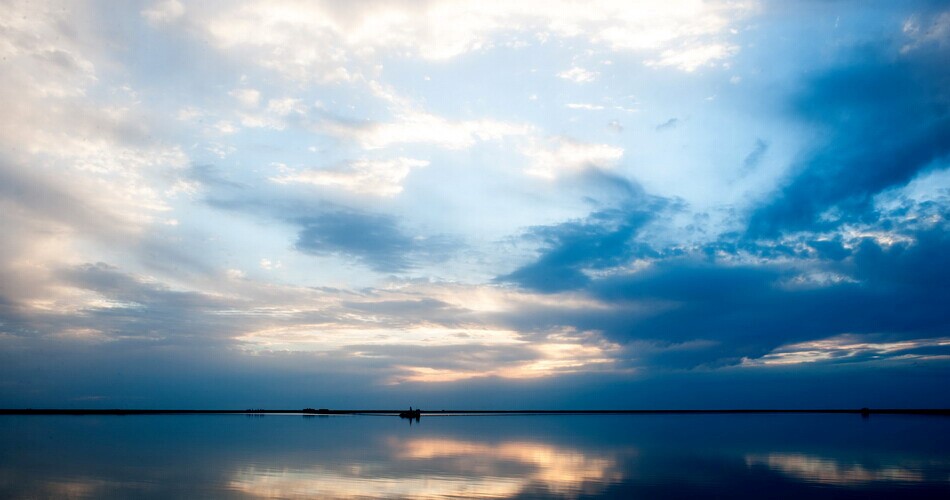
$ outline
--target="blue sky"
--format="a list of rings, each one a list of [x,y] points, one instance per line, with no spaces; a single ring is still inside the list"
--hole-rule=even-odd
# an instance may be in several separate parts
[[[44,407],[354,407],[377,406],[636,408],[677,407],[950,406],[950,316],[948,311],[950,172],[950,11],[943,2],[796,2],[746,1],[582,2],[184,2],[8,2],[0,14],[0,232],[0,405]]]

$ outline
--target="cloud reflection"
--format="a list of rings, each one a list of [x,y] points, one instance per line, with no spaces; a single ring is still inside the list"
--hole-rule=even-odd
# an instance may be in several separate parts
[[[413,439],[393,439],[388,441],[391,457],[334,466],[318,465],[299,470],[276,470],[250,466],[239,469],[228,484],[229,489],[261,498],[311,496],[338,498],[385,498],[410,496],[414,498],[511,498],[527,492],[541,491],[569,498],[584,494],[597,494],[608,485],[620,482],[624,477],[614,457],[583,453],[578,450],[530,441],[511,441],[495,444],[436,437]]]
[[[764,465],[773,470],[794,478],[809,482],[841,486],[855,486],[868,483],[884,481],[895,482],[921,482],[925,479],[920,472],[905,467],[889,466],[875,467],[857,463],[848,463],[836,460],[811,455],[792,453],[770,453],[766,455],[746,455],[746,466]]]

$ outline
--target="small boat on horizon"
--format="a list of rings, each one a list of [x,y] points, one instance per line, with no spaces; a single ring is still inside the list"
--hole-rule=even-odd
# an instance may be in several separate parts
[[[400,412],[399,415],[400,418],[414,419],[419,420],[421,416],[421,409],[417,409],[413,410],[411,406],[408,411]]]

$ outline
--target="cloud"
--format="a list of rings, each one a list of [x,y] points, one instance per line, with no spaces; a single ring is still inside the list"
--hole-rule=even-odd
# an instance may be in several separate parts
[[[558,77],[578,83],[588,83],[596,80],[599,75],[599,73],[586,70],[586,69],[574,66],[569,69],[561,72],[557,74]]]
[[[617,345],[602,341],[594,342],[569,332],[552,334],[545,338],[535,336],[530,343],[520,347],[520,353],[506,347],[506,359],[493,358],[490,352],[482,351],[478,358],[458,360],[443,368],[433,368],[431,362],[426,362],[421,366],[398,366],[403,373],[394,376],[393,381],[398,383],[409,382],[443,383],[482,378],[521,379],[533,379],[585,372],[610,371],[614,369],[614,355],[619,349]],[[514,351],[516,355],[510,356]]]
[[[628,263],[632,258],[653,253],[648,245],[638,244],[634,239],[638,231],[653,218],[653,211],[657,207],[633,205],[620,209],[607,209],[593,213],[584,220],[532,228],[525,237],[542,242],[540,256],[534,261],[496,279],[501,282],[512,282],[529,289],[550,292],[584,288],[592,282],[591,276],[585,272],[607,269]]]
[[[742,172],[750,172],[759,166],[769,147],[769,144],[761,139],[756,139],[754,147],[743,160],[742,165]]]
[[[903,54],[933,44],[943,49],[950,38],[950,11],[945,11],[923,16],[916,14],[905,20],[902,31],[908,40],[900,49]]]
[[[271,184],[269,189],[231,181],[224,177],[218,169],[198,166],[192,169],[191,177],[203,185],[203,200],[209,207],[260,218],[266,221],[289,225],[297,232],[293,248],[305,254],[349,258],[375,271],[383,273],[404,273],[419,267],[443,263],[464,245],[452,235],[438,234],[411,234],[404,225],[403,219],[392,215],[371,212],[350,207],[312,196],[310,192],[276,190],[272,188],[300,183],[311,183],[309,174],[305,173],[298,181],[295,173],[287,174],[288,180]]]
[[[386,272],[398,272],[407,269],[410,265],[407,255],[413,248],[413,240],[401,231],[392,217],[348,212],[338,212],[303,218],[298,221],[302,228],[295,245],[298,250],[315,255],[341,253],[356,257],[377,271]]]
[[[75,397],[84,385],[111,378],[115,371],[128,371],[136,386],[155,376],[156,389],[135,404],[154,405],[175,377],[188,373],[199,393],[211,387],[199,381],[253,371],[268,363],[270,372],[345,377],[366,389],[381,384],[424,384],[474,378],[519,380],[612,370],[617,347],[593,332],[558,329],[516,331],[493,320],[491,311],[532,303],[570,310],[588,305],[569,296],[549,298],[491,287],[405,280],[384,288],[351,291],[279,285],[236,275],[221,285],[220,292],[182,290],[147,276],[132,274],[102,262],[63,267],[53,272],[60,288],[73,291],[65,309],[54,304],[45,309],[8,306],[0,294],[0,356],[9,361],[11,352],[29,353],[28,358],[4,365],[6,381],[30,378],[34,393],[48,397]],[[80,384],[55,383],[62,375],[45,364],[54,361],[66,371],[85,373]],[[122,391],[107,385],[98,385],[106,405],[124,397]],[[163,370],[173,362],[177,373],[170,375]],[[37,368],[41,358],[46,368]]]
[[[0,329],[15,336],[21,348],[38,349],[61,344],[72,345],[111,343],[140,346],[153,345],[171,346],[176,345],[206,346],[222,344],[238,326],[229,319],[214,315],[215,311],[232,307],[234,303],[219,296],[197,292],[175,290],[148,278],[126,274],[117,268],[104,263],[55,267],[48,277],[61,295],[46,298],[61,301],[48,303],[51,307],[38,307],[38,303],[22,302],[7,310],[0,311]]]
[[[680,124],[680,120],[676,118],[671,118],[666,121],[662,123],[657,125],[655,128],[656,131],[663,131],[675,128]]]
[[[403,188],[402,184],[412,169],[425,167],[429,165],[428,161],[402,157],[390,160],[358,160],[347,163],[339,168],[333,169],[309,170],[294,172],[271,178],[272,181],[279,183],[297,183],[321,186],[338,187],[359,194],[366,194],[378,196],[393,196],[402,192]]]
[[[178,0],[166,0],[161,2],[156,2],[151,8],[143,10],[141,13],[147,20],[153,23],[157,23],[170,22],[180,18],[185,14],[185,6]]]
[[[0,246],[0,293],[15,306],[31,310],[68,304],[73,290],[59,286],[53,269],[99,258],[106,251],[155,270],[174,260],[175,266],[193,270],[203,265],[166,239],[168,226],[176,220],[172,213],[188,158],[180,147],[167,141],[155,115],[138,101],[133,90],[105,82],[114,63],[109,46],[99,35],[100,25],[93,25],[80,4],[63,4],[54,8],[41,2],[16,2],[5,7],[0,17],[0,103],[5,111],[0,126],[0,225],[7,241]]]
[[[50,190],[67,192],[85,208],[122,223],[123,229],[146,226],[170,208],[164,190],[174,185],[177,170],[185,165],[187,158],[180,147],[162,142],[149,126],[152,116],[133,102],[100,102],[91,97],[101,90],[94,60],[107,61],[104,48],[82,42],[90,27],[81,23],[69,23],[69,19],[78,14],[68,9],[44,9],[44,5],[18,4],[0,13],[0,23],[6,27],[0,35],[0,101],[4,108],[4,120],[0,121],[0,144],[5,150],[2,167],[9,176],[47,185]]]
[[[726,60],[734,56],[739,50],[737,46],[726,43],[712,43],[687,48],[673,49],[668,49],[661,52],[658,58],[649,59],[644,63],[648,66],[671,66],[686,72],[692,72],[704,65],[712,65],[719,61]]]
[[[897,339],[920,339],[943,335],[950,318],[938,304],[945,298],[938,285],[950,277],[950,271],[936,256],[950,247],[943,230],[917,233],[915,243],[882,247],[870,240],[864,240],[850,258],[809,265],[807,261],[787,264],[739,265],[716,264],[681,258],[667,259],[624,277],[616,276],[591,283],[594,294],[602,300],[665,303],[674,306],[655,315],[633,319],[622,327],[607,328],[605,332],[635,332],[636,337],[678,342],[706,339],[716,342],[716,348],[699,354],[708,362],[715,360],[737,363],[742,359],[735,354],[751,358],[763,356],[782,345],[829,338],[844,334],[888,334]],[[810,267],[834,269],[853,278],[848,280],[814,281],[796,279]],[[922,267],[931,267],[929,277],[921,276]],[[595,328],[586,322],[577,327]]]
[[[756,9],[751,3],[733,2],[674,0],[644,8],[631,7],[628,3],[612,0],[589,2],[582,6],[569,1],[490,2],[458,1],[434,1],[419,5],[411,3],[370,4],[346,7],[334,2],[246,1],[220,9],[190,3],[184,15],[220,48],[274,70],[292,81],[326,83],[353,82],[375,71],[374,62],[384,56],[411,57],[434,61],[450,59],[504,44],[508,40],[526,33],[542,40],[555,36],[567,40],[578,39],[610,51],[643,53],[647,64],[672,66],[686,71],[733,56],[739,49],[730,40],[730,26]],[[142,12],[150,21],[182,16],[172,1]]]
[[[586,110],[593,111],[601,110],[605,109],[604,106],[587,103],[569,103],[565,106],[570,109]]]
[[[487,119],[479,120],[451,120],[426,112],[415,110],[407,110],[397,114],[392,121],[367,122],[363,123],[328,119],[317,125],[317,129],[326,133],[356,141],[363,149],[372,150],[407,144],[425,144],[452,150],[460,150],[469,148],[479,142],[497,140],[510,136],[522,136],[532,131],[530,126]]]
[[[888,341],[885,335],[862,335],[844,334],[819,340],[796,343],[782,346],[757,359],[744,359],[742,364],[751,366],[790,365],[821,362],[838,363],[851,363],[886,358],[920,361],[940,359],[950,359],[950,338],[936,338],[897,340]]]
[[[936,62],[947,58],[947,46],[929,46],[904,54],[895,54],[893,50],[875,45],[850,54],[848,59],[810,80],[794,101],[794,113],[822,131],[822,138],[802,162],[794,166],[784,183],[776,192],[753,211],[749,225],[749,237],[773,236],[782,232],[821,227],[857,220],[868,215],[872,197],[885,189],[905,184],[915,176],[933,166],[935,161],[950,154],[950,105],[943,90],[950,84],[950,71],[946,65]]]
[[[242,106],[249,108],[253,108],[259,105],[261,95],[260,91],[255,89],[243,88],[241,89],[235,89],[228,93],[229,95],[236,99]]]
[[[736,234],[726,234],[707,244],[662,246],[649,239],[648,223],[662,218],[671,205],[658,199],[651,205],[647,196],[641,204],[630,203],[624,208],[592,213],[588,219],[532,229],[527,235],[540,242],[539,257],[496,280],[544,293],[572,291],[590,296],[609,308],[595,313],[529,310],[508,318],[514,325],[569,325],[580,330],[602,332],[606,338],[621,345],[630,366],[705,368],[745,363],[748,367],[792,356],[807,342],[835,342],[843,335],[879,336],[863,342],[927,346],[944,337],[950,318],[941,304],[947,297],[941,287],[950,277],[950,270],[941,254],[950,249],[945,226],[946,206],[936,208],[931,201],[875,208],[880,218],[866,226],[851,226],[828,234],[802,233],[782,239],[749,241]],[[862,353],[853,346],[838,346],[832,356],[870,363],[917,353],[870,346]]]
[[[0,147],[0,381],[4,400],[40,405],[96,395],[98,401],[241,404],[248,394],[265,394],[284,403],[333,393],[338,401],[392,400],[423,388],[450,401],[563,401],[566,383],[576,404],[636,400],[632,394],[708,398],[705,386],[720,383],[731,402],[800,376],[825,385],[834,370],[853,370],[872,382],[905,375],[896,401],[932,401],[946,370],[948,249],[946,12],[921,12],[909,17],[868,13],[868,24],[905,19],[902,32],[887,38],[853,27],[834,47],[865,37],[842,56],[810,57],[826,40],[809,41],[783,59],[780,74],[801,75],[784,116],[774,117],[776,93],[753,68],[778,40],[743,17],[755,8],[739,2],[670,1],[644,10],[625,2],[449,2],[356,4],[280,1],[217,5],[168,1],[133,7],[136,20],[100,12],[102,5],[14,2],[0,14]],[[648,194],[627,178],[633,170],[741,166],[744,174],[780,160],[793,140],[754,136],[762,123],[805,123],[808,143],[770,197],[756,198],[749,214],[740,206],[708,207]],[[661,110],[670,88],[705,80],[722,87],[717,102],[755,112],[753,125],[737,123],[735,141],[712,144],[719,153],[686,165],[680,156],[660,157],[636,132],[657,124],[628,115],[635,90],[646,106]],[[522,69],[551,84],[559,70],[589,85],[555,85],[572,95],[544,95],[543,80],[520,89],[495,87],[493,47],[516,47],[545,64]],[[667,111],[713,124],[719,109],[684,95],[683,106],[701,105],[705,111]],[[576,122],[546,121],[547,132],[521,119],[526,111],[534,118],[566,113]],[[682,124],[676,117],[655,127],[659,133]],[[768,180],[765,170],[737,185]],[[728,66],[728,72],[702,76],[704,69]],[[742,77],[743,96],[726,82]],[[637,78],[635,89],[622,86],[624,76]],[[410,181],[414,196],[398,196]],[[180,71],[159,71],[172,60]],[[626,141],[609,145],[600,134]],[[607,94],[584,95],[595,86]]]
[[[405,234],[393,217],[383,215],[338,211],[304,217],[294,220],[301,227],[295,246],[297,250],[315,255],[342,254],[354,257],[369,267],[379,272],[403,272],[417,264],[421,260],[428,261],[445,259],[443,252],[447,250],[447,243],[441,238],[416,238]]]
[[[553,179],[566,174],[575,173],[592,168],[607,169],[612,168],[623,156],[624,149],[606,144],[594,144],[584,143],[565,137],[553,137],[544,142],[534,141],[521,151],[529,161],[526,173],[533,176],[549,179]]]

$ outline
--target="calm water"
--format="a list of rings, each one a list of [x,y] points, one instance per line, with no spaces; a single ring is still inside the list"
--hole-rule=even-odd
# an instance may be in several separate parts
[[[596,497],[645,498],[745,497],[750,498],[950,498],[950,417],[826,415],[663,415],[423,417],[420,423],[380,416],[316,416],[172,415],[168,416],[0,416],[0,498],[580,498]]]

